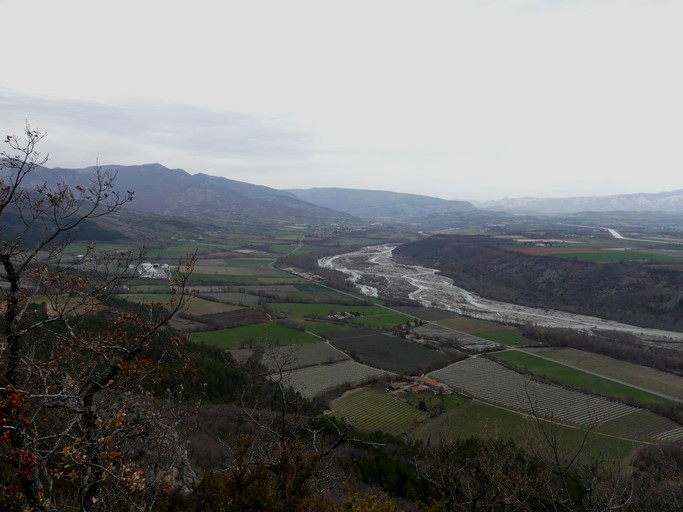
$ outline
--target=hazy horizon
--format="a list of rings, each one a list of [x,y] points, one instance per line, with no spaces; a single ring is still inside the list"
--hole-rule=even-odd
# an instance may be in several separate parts
[[[536,0],[388,1],[325,3],[311,0],[183,3],[172,1],[97,3],[81,0],[18,2],[0,0],[4,20],[31,20],[5,24],[5,37],[17,58],[16,69],[7,70],[0,86],[0,117],[5,135],[19,133],[26,123],[49,134],[39,149],[50,154],[49,167],[80,168],[100,164],[138,165],[151,162],[279,189],[330,187],[382,190],[477,202],[513,197],[572,197],[661,192],[681,189],[683,123],[683,75],[675,65],[683,40],[679,27],[683,6],[680,0]]]

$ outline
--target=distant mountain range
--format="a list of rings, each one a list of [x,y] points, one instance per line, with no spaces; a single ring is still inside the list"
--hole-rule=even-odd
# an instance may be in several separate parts
[[[455,214],[466,212],[474,212],[478,209],[469,202],[439,199],[427,196],[386,191],[366,190],[339,188],[313,188],[309,189],[291,189],[287,191],[300,198],[311,203],[354,215],[358,217],[369,219],[379,219],[399,221],[414,220],[434,215]]]
[[[116,188],[123,191],[132,190],[135,195],[130,208],[141,211],[166,215],[221,220],[308,222],[337,222],[355,219],[399,221],[413,220],[436,215],[444,216],[450,214],[479,211],[471,203],[464,201],[451,201],[425,196],[392,192],[335,188],[318,188],[303,190],[279,190],[201,173],[192,175],[181,169],[169,169],[158,163],[130,166],[108,165],[102,168],[116,175]],[[85,184],[96,168],[89,167],[81,169],[44,168],[33,174],[25,185],[34,185],[44,182],[65,182],[70,185]]]
[[[108,165],[103,168],[117,175],[116,187],[121,190],[132,190],[136,194],[130,209],[162,215],[218,221],[273,222],[348,222],[361,219],[408,222],[441,225],[455,219],[476,219],[493,222],[500,211],[506,215],[564,215],[582,212],[654,212],[666,214],[683,214],[683,190],[669,192],[569,198],[507,198],[496,201],[476,202],[447,200],[426,196],[385,191],[338,188],[320,188],[280,190],[200,173],[191,174],[181,169],[169,169],[158,163],[130,166]],[[45,182],[86,185],[95,167],[80,169],[42,168],[28,176],[24,185],[30,186]]]
[[[173,216],[207,219],[215,221],[226,220],[297,222],[330,222],[353,219],[351,215],[304,201],[290,193],[270,188],[200,173],[192,175],[181,169],[169,169],[158,163],[130,166],[108,165],[102,169],[116,174],[115,187],[121,191],[134,190],[134,198],[129,208],[141,211]],[[79,184],[86,185],[95,168],[89,167],[80,169],[46,168],[30,175],[31,181],[23,184],[33,185],[43,182],[53,183],[61,181],[71,185]]]
[[[561,198],[506,198],[494,201],[476,202],[476,206],[483,209],[501,211],[520,214],[564,214],[582,212],[606,212],[613,211],[636,212],[683,213],[683,190],[676,190],[671,192],[626,194],[620,195]]]

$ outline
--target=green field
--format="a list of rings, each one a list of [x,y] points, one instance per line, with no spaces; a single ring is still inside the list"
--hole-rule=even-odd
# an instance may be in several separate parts
[[[273,346],[294,344],[319,341],[317,336],[271,322],[266,324],[257,324],[214,331],[199,332],[190,334],[190,341],[226,348],[237,348],[243,346],[249,347],[254,346]]]
[[[412,317],[391,311],[383,307],[374,305],[354,305],[326,303],[322,304],[280,303],[273,303],[270,305],[274,310],[283,312],[294,319],[303,320],[308,316],[317,316],[323,319],[334,313],[359,313],[361,316],[342,321],[354,325],[379,328],[394,327],[402,324],[412,319]]]
[[[298,283],[293,285],[293,289],[284,293],[285,302],[290,301],[298,303],[325,304],[348,301],[349,297],[341,293],[326,287],[311,283]]]
[[[512,350],[510,351],[498,352],[491,355],[497,360],[502,361],[537,375],[544,376],[571,386],[604,396],[612,397],[621,401],[635,400],[639,403],[663,405],[667,406],[673,404],[670,400],[611,380],[587,373],[577,369],[523,352]]]
[[[273,273],[269,275],[262,273],[247,275],[241,274],[215,273],[209,274],[205,273],[193,272],[189,277],[189,282],[202,282],[209,281],[221,283],[252,285],[262,284],[263,285],[273,285],[300,282],[300,278],[283,273]]]
[[[466,333],[474,335],[475,332],[487,332],[496,331],[501,329],[501,325],[493,322],[461,316],[462,317],[450,318],[436,321],[435,323]]]
[[[279,255],[284,254],[288,254],[298,247],[298,244],[288,244],[278,245],[274,244],[269,246],[269,252],[275,253]]]
[[[389,313],[358,317],[351,320],[351,323],[362,326],[374,328],[392,328],[406,323],[413,319],[411,318],[399,313],[395,313],[389,312]]]
[[[275,260],[272,258],[229,258],[224,260],[226,266],[229,267],[254,266],[261,266],[270,269],[269,265]]]
[[[200,296],[210,298],[217,301],[232,304],[247,306],[256,306],[259,300],[258,296],[244,292],[217,292],[213,293],[211,292],[205,293],[200,291]]]
[[[597,373],[606,377],[616,379],[623,382],[682,400],[683,400],[683,377],[651,368],[616,360],[606,356],[569,348],[534,348],[525,350],[531,353],[540,355],[559,362],[569,364],[585,370]]]
[[[372,389],[360,389],[337,399],[331,403],[332,414],[338,419],[351,423],[354,427],[362,430],[386,432],[394,435],[398,435],[408,430],[419,422],[425,420],[428,416],[426,412],[399,400],[392,395],[384,391]]]
[[[331,313],[340,312],[357,312],[367,316],[376,315],[383,315],[392,312],[379,306],[369,305],[353,305],[328,303],[318,304],[286,303],[272,303],[271,306],[274,310],[281,311],[294,316],[316,315],[324,317]],[[297,284],[297,289],[300,287]]]
[[[342,326],[335,324],[317,321],[297,320],[292,320],[288,319],[286,323],[294,325],[297,327],[316,334],[323,335],[330,332],[350,329],[350,327]]]
[[[419,393],[412,393],[408,395],[406,401],[416,407],[419,407],[422,401],[425,405],[427,412],[438,411],[444,412],[467,402],[467,399],[457,394],[438,394],[431,392],[421,392]]]
[[[492,341],[508,346],[514,346],[525,345],[529,343],[526,339],[522,337],[516,329],[512,328],[502,328],[500,329],[479,331],[471,332],[472,335]]]
[[[611,420],[600,425],[597,429],[598,431],[615,436],[624,437],[631,439],[641,439],[649,441],[658,436],[656,435],[681,428],[678,424],[667,418],[658,415],[644,409],[641,409],[631,414]]]
[[[628,262],[633,261],[657,264],[679,264],[683,263],[683,258],[674,256],[654,253],[635,251],[595,251],[597,252],[565,253],[553,253],[553,256],[592,262],[599,263]]]
[[[411,437],[427,442],[436,443],[442,439],[447,440],[466,439],[470,437],[489,439],[513,439],[519,446],[526,446],[539,452],[546,451],[548,447],[541,434],[537,422],[533,417],[476,401],[470,401],[433,418],[425,420],[412,431]],[[581,462],[588,462],[591,457],[603,456],[619,461],[625,468],[630,464],[633,453],[648,443],[619,438],[596,432],[591,432],[581,458]],[[552,438],[556,439],[561,453],[565,455],[572,454],[583,438],[585,430],[542,421],[541,423]]]

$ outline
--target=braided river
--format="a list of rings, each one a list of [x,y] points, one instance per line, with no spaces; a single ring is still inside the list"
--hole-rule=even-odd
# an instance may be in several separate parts
[[[450,278],[439,274],[438,270],[400,263],[393,258],[394,245],[379,245],[366,247],[358,251],[323,258],[318,261],[320,267],[333,269],[348,275],[348,279],[364,294],[373,297],[409,298],[426,307],[438,308],[477,318],[520,325],[527,323],[548,327],[568,328],[588,331],[603,330],[627,332],[655,344],[667,345],[683,343],[683,333],[636,326],[599,318],[560,311],[534,308],[488,299],[456,286]]]

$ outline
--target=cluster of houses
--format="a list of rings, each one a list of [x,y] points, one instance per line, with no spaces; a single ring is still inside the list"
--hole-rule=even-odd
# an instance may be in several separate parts
[[[431,392],[441,394],[446,393],[448,390],[447,386],[431,378],[424,376],[416,377],[411,383],[394,383],[390,384],[390,389],[394,391],[402,391],[415,394],[423,392]]]

